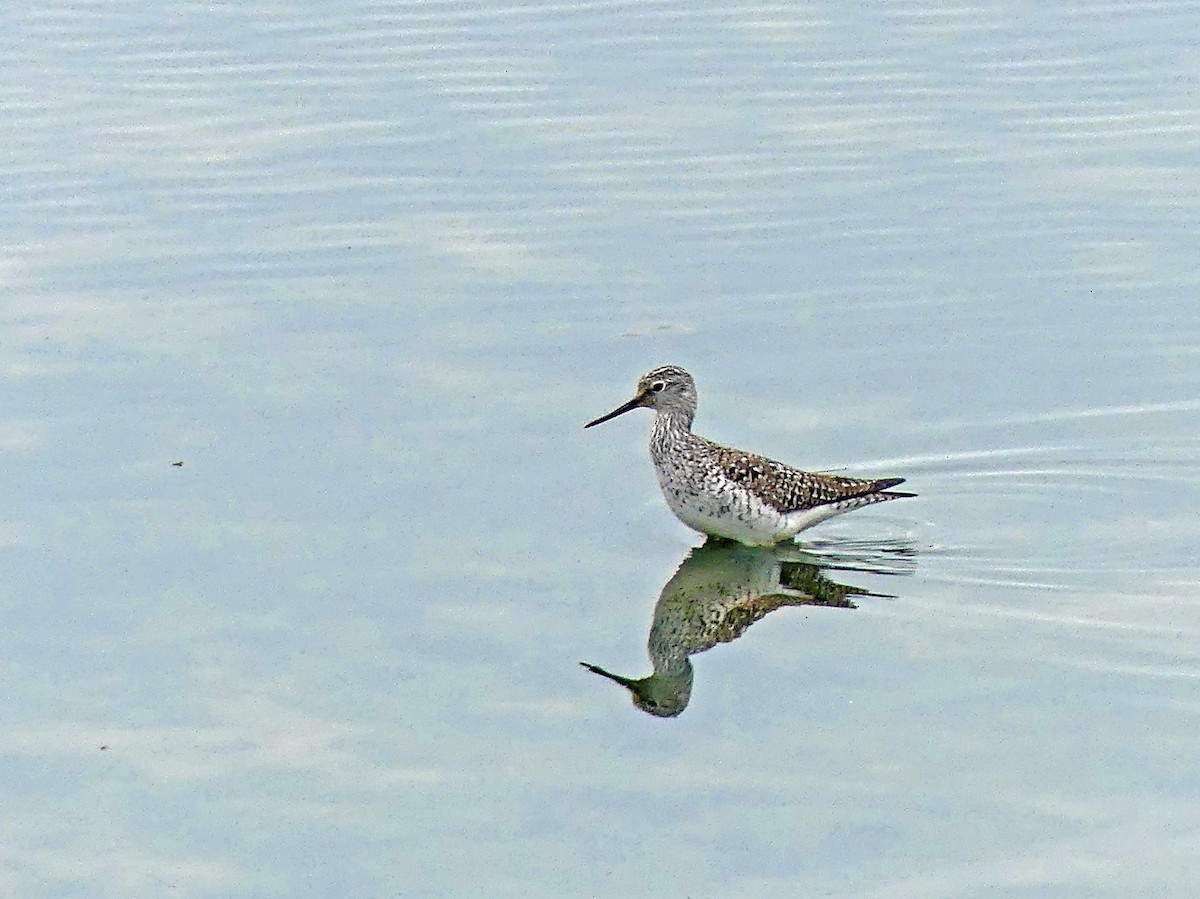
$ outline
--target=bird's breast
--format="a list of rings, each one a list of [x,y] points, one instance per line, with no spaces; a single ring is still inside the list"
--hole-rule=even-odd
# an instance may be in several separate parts
[[[731,539],[751,545],[770,545],[785,537],[785,517],[761,501],[743,486],[729,480],[717,469],[692,468],[675,464],[670,460],[656,461],[656,470],[664,497],[671,511],[686,525],[702,533]]]

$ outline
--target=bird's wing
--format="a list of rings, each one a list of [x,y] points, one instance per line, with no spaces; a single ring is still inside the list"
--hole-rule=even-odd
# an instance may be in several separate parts
[[[767,458],[714,444],[714,459],[722,475],[731,481],[746,486],[765,502],[780,512],[788,513],[878,493],[904,482],[904,478],[859,479],[802,471]]]

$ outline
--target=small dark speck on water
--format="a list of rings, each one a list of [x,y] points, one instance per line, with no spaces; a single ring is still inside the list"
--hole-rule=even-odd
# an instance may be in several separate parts
[[[176,461],[171,463],[172,467],[182,467],[184,463],[182,462],[184,461]]]
[[[106,751],[110,748],[107,744],[103,744],[99,746],[99,750],[102,751]]]

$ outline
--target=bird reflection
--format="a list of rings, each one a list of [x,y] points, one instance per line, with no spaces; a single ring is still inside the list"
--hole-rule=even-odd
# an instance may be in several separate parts
[[[850,597],[890,597],[832,581],[821,570],[852,570],[891,574],[908,574],[916,567],[913,546],[903,541],[869,544],[827,541],[803,548],[788,543],[769,547],[750,547],[728,541],[712,540],[692,550],[659,594],[647,644],[654,672],[640,679],[621,676],[589,663],[581,663],[585,668],[627,688],[636,707],[658,717],[677,717],[689,704],[693,683],[693,668],[689,657],[721,643],[733,642],[765,615],[785,606],[822,606],[850,609],[857,607]]]

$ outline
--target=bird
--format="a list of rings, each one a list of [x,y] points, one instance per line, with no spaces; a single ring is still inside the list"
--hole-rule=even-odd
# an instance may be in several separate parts
[[[666,503],[677,518],[692,529],[713,538],[735,541],[750,546],[769,546],[788,540],[804,529],[851,510],[886,501],[913,497],[917,494],[891,490],[906,480],[898,477],[873,479],[844,477],[826,473],[802,471],[775,460],[718,444],[691,432],[697,405],[697,393],[693,377],[680,366],[666,365],[651,370],[639,379],[634,397],[608,413],[585,424],[585,430],[643,406],[656,412],[649,445],[651,457]]]
[[[818,606],[853,609],[858,608],[851,596],[883,596],[866,590],[832,581],[821,573],[820,557],[793,545],[783,544],[770,547],[746,547],[730,541],[718,541],[693,548],[660,593],[654,612],[647,645],[654,672],[641,678],[624,677],[587,662],[579,663],[586,669],[628,689],[635,707],[658,717],[676,717],[686,709],[692,693],[694,672],[690,657],[718,645],[735,641],[752,625],[774,611],[787,606]]]

